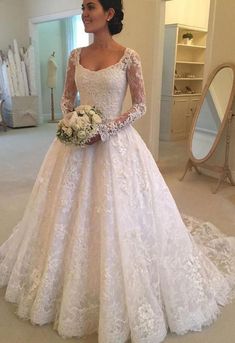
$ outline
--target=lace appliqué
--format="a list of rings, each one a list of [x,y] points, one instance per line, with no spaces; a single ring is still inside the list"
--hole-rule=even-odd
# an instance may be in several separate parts
[[[72,112],[74,108],[74,104],[77,93],[77,88],[75,80],[75,72],[78,54],[77,49],[76,49],[72,51],[68,60],[67,68],[66,73],[66,77],[65,81],[63,94],[61,100],[61,108],[63,116],[66,116],[67,113]]]
[[[144,83],[141,65],[140,59],[137,53],[133,52],[135,53],[130,54],[129,59],[127,63],[127,68],[126,70],[127,74],[127,78],[130,89],[132,100],[132,107],[126,112],[122,114],[114,120],[109,121],[100,125],[99,129],[99,133],[102,141],[108,141],[109,137],[116,134],[123,128],[129,125],[142,116],[146,111],[145,98],[145,92]]]

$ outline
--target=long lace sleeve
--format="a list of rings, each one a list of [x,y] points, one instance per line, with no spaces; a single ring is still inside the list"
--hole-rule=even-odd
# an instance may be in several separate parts
[[[133,52],[130,57],[130,61],[128,62],[127,69],[127,78],[130,90],[132,101],[132,107],[126,112],[122,114],[114,120],[105,123],[100,125],[99,132],[102,141],[107,141],[110,136],[114,135],[124,127],[125,127],[133,122],[144,114],[146,110],[145,99],[145,91],[141,63],[139,55],[135,52]]]
[[[72,51],[68,60],[65,82],[63,94],[61,100],[61,108],[64,118],[66,114],[74,110],[74,104],[77,93],[77,89],[75,81],[75,68],[77,57],[77,53],[76,49]]]

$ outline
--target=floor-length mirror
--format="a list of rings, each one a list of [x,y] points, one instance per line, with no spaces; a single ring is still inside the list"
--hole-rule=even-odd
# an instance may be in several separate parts
[[[199,173],[198,166],[202,166],[216,172],[220,173],[219,181],[214,191],[215,193],[223,180],[228,179],[233,186],[234,184],[229,166],[229,155],[230,131],[232,116],[232,108],[235,92],[235,67],[233,64],[227,63],[218,66],[211,74],[204,88],[194,119],[191,129],[188,142],[188,153],[189,159],[186,165],[184,174],[181,179],[183,179],[188,169],[192,169],[193,166]],[[216,166],[205,164],[213,154],[221,140],[222,133],[226,128],[226,141],[224,155],[224,162],[222,166]]]

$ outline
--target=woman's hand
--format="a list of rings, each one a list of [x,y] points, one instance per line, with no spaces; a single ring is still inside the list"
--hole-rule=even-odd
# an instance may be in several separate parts
[[[95,136],[90,139],[88,140],[90,141],[87,141],[86,145],[91,145],[101,140],[100,134],[96,134]]]

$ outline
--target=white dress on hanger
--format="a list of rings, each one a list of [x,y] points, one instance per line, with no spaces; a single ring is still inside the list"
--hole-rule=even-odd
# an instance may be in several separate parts
[[[6,286],[6,300],[19,304],[17,312],[20,317],[40,325],[54,321],[54,327],[63,337],[82,336],[98,331],[99,343],[125,343],[130,336],[133,343],[157,343],[163,341],[168,329],[178,334],[183,334],[190,330],[198,331],[213,321],[220,311],[220,305],[224,305],[232,298],[235,281],[234,238],[227,238],[209,223],[201,224],[190,218],[182,218],[166,184],[145,144],[131,123],[145,112],[145,98],[141,64],[136,52],[128,48],[119,62],[100,71],[92,71],[83,67],[79,61],[80,49],[75,49],[70,56],[62,105],[65,116],[73,109],[73,103],[78,89],[82,104],[94,105],[102,111],[107,120],[100,129],[102,140],[84,148],[65,145],[55,138],[43,162],[23,217],[8,240],[0,248],[0,286]],[[129,111],[120,115],[128,83],[134,104]]]
[[[28,78],[30,95],[37,95],[36,75],[35,54],[35,50],[33,46],[34,45],[30,45],[27,50],[24,56],[24,59],[26,67],[27,74]]]

